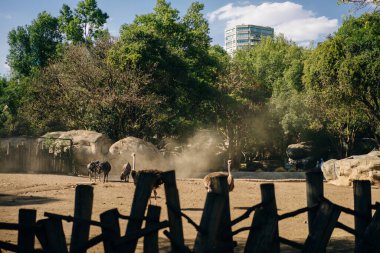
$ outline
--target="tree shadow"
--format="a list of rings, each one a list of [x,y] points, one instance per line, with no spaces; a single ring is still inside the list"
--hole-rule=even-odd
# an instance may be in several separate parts
[[[0,194],[0,206],[13,206],[30,205],[43,204],[56,201],[59,201],[59,199],[46,197],[34,196],[22,196],[6,194]]]
[[[335,238],[331,239],[327,247],[326,253],[350,253],[354,252],[354,237],[348,237],[346,238]],[[244,252],[245,247],[247,238],[243,237],[238,237],[233,239],[233,240],[237,242],[237,246],[234,248],[234,252],[237,253]],[[159,244],[160,252],[170,252],[171,247],[170,242],[167,238],[163,237],[159,237]],[[280,244],[281,249],[281,253],[299,253],[300,251],[299,249],[295,249],[287,245]],[[194,247],[195,239],[190,240],[185,238],[185,245],[191,249]],[[301,244],[303,244],[305,240],[299,239],[297,240],[293,240]]]
[[[326,253],[350,253],[354,252],[354,246],[355,244],[354,237],[345,237],[341,238],[332,238],[329,242],[326,249]],[[235,241],[237,241],[237,245],[234,249],[234,252],[244,252],[244,250],[247,238],[240,237],[238,238],[234,238]],[[280,244],[281,253],[296,253],[302,252],[298,249],[296,249],[284,244]],[[304,244],[306,237],[305,240],[300,239],[294,240],[292,241],[298,242],[296,243]]]

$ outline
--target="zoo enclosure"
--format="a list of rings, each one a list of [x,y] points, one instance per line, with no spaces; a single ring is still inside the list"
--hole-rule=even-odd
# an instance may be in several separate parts
[[[73,156],[73,143],[72,139],[45,137],[15,137],[11,138],[0,138],[1,147],[0,150],[1,172],[30,172],[67,174],[76,172]]]
[[[302,252],[324,252],[332,233],[335,228],[343,229],[355,236],[355,253],[369,253],[380,252],[380,203],[372,205],[370,181],[354,181],[354,210],[337,205],[331,202],[323,197],[323,177],[321,172],[307,172],[306,183],[307,206],[303,208],[278,216],[274,188],[274,184],[264,183],[260,185],[262,201],[248,209],[243,215],[231,220],[227,179],[225,176],[211,178],[215,191],[207,193],[203,214],[199,226],[180,210],[179,198],[174,171],[162,172],[162,179],[164,183],[167,209],[168,213],[168,220],[160,221],[161,207],[152,205],[147,206],[154,183],[157,179],[155,174],[149,173],[141,173],[136,188],[129,217],[121,214],[116,208],[108,210],[100,215],[100,222],[91,220],[93,197],[93,187],[88,185],[79,185],[76,189],[74,216],[67,216],[58,214],[44,213],[46,219],[36,221],[36,211],[28,209],[19,209],[19,224],[0,223],[0,229],[11,229],[18,230],[18,245],[0,241],[0,248],[16,252],[31,252],[36,251],[53,252],[84,252],[98,243],[103,242],[105,252],[135,252],[138,239],[144,237],[144,252],[158,252],[158,230],[165,229],[163,233],[170,239],[172,252],[232,252],[236,244],[233,240],[233,236],[243,231],[250,231],[245,245],[244,252],[280,252],[280,243],[286,244]],[[303,245],[279,236],[278,222],[304,212],[308,213],[309,233]],[[185,245],[182,224],[182,217],[195,227],[198,232],[192,251]],[[341,212],[353,215],[355,219],[355,230],[337,221]],[[62,220],[73,222],[71,242],[68,248],[62,225]],[[251,226],[238,229],[233,231],[233,227],[243,220],[248,218],[254,212]],[[90,225],[101,227],[102,233],[90,239],[89,234]],[[119,219],[129,219],[124,236],[120,236],[121,232],[119,223]],[[35,234],[43,249],[34,249]],[[372,217],[372,209],[376,210]]]

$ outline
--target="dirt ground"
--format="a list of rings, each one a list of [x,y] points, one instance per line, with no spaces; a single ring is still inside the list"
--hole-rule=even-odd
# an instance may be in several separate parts
[[[90,184],[89,179],[84,177],[38,174],[0,174],[0,222],[18,223],[18,209],[23,208],[37,209],[37,219],[44,219],[44,212],[50,212],[65,215],[73,215],[75,187],[80,184]],[[135,188],[134,183],[124,183],[113,180],[107,183],[93,183],[94,191],[94,201],[92,219],[98,220],[101,213],[112,208],[117,208],[121,214],[129,215],[130,209]],[[177,179],[182,211],[199,224],[206,197],[206,192],[201,179]],[[245,209],[260,202],[260,185],[265,182],[256,180],[244,179],[235,179],[235,189],[230,194],[231,217],[233,219],[244,213]],[[274,182],[278,211],[280,215],[306,206],[306,187],[304,181],[299,180],[295,182]],[[280,236],[303,243],[308,233],[307,214],[303,214],[279,222],[279,228]],[[325,196],[333,202],[346,207],[353,209],[353,191],[351,187],[341,187],[325,184]],[[353,237],[342,230],[334,229],[333,238],[329,245],[328,252],[353,252]],[[157,200],[152,199],[151,203],[162,207],[161,221],[167,219],[167,211],[165,205],[165,198],[163,187],[159,187]],[[186,243],[192,248],[196,235],[196,231],[187,221],[183,220]],[[17,236],[16,231],[0,230],[0,239],[7,242],[17,243]],[[249,232],[245,232],[235,235],[234,240],[239,243],[234,252],[242,252]],[[353,228],[354,224],[353,217],[342,213],[338,221]],[[380,201],[380,187],[372,187],[372,203]],[[167,252],[168,242],[165,236],[160,232],[160,246],[162,252]],[[70,241],[72,223],[63,222],[66,239]],[[251,226],[252,215],[247,219],[234,226],[233,231],[241,227]],[[102,252],[104,247],[101,243],[92,248],[87,252]],[[100,234],[100,229],[91,227],[90,238]],[[126,222],[121,220],[121,232],[125,234]],[[139,240],[138,252],[142,251],[143,240]],[[293,252],[288,247],[282,246],[283,252]]]

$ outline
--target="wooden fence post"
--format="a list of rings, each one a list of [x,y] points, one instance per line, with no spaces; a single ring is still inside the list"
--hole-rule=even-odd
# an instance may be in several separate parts
[[[66,253],[68,252],[66,242],[65,235],[63,230],[62,221],[59,219],[51,218],[46,219],[38,220],[37,224],[41,225],[41,230],[36,233],[37,237],[39,240],[44,251],[45,252]]]
[[[225,218],[225,206],[227,203],[225,196],[223,194],[215,192],[208,192],[207,195],[205,205],[202,216],[200,226],[200,231],[198,231],[194,247],[194,252],[198,253],[209,252],[233,252],[233,248],[232,245],[228,245],[228,242],[223,244],[219,239],[220,231],[223,221],[221,220]],[[227,176],[219,176],[211,178],[213,186],[219,185],[222,190],[218,191],[221,192],[225,190],[228,191]],[[223,231],[227,234],[232,232],[227,231]]]
[[[33,227],[36,223],[36,210],[30,209],[20,209],[19,212],[19,225],[21,226],[18,233],[18,242],[19,252],[31,252],[34,250],[35,236],[35,232]]]
[[[364,234],[363,242],[362,246],[359,251],[361,253],[375,253],[380,252],[380,239],[379,241],[380,235],[380,203],[376,203],[376,210],[371,222],[367,227]]]
[[[322,200],[324,198],[323,179],[323,173],[320,171],[308,171],[310,172],[306,172],[306,185],[307,203],[307,207],[309,208],[317,206]],[[309,234],[312,233],[313,222],[315,218],[318,211],[318,207],[313,210],[309,210],[308,213],[308,224]]]
[[[168,171],[161,174],[165,189],[165,194],[167,206],[168,218],[170,227],[169,228],[170,234],[173,242],[172,247],[172,252],[177,252],[175,245],[184,245],[184,241],[183,228],[182,219],[179,213],[180,211],[181,213],[179,195],[176,183],[176,178],[174,169],[173,171]]]
[[[144,253],[158,253],[159,249],[158,244],[158,231],[155,232],[145,236],[144,239]],[[152,227],[152,225],[158,224],[160,216],[161,211],[161,207],[152,205],[149,205],[148,208],[146,226],[147,229]]]
[[[143,171],[139,171],[138,179],[133,199],[130,215],[131,219],[128,222],[125,235],[128,236],[129,233],[135,233],[140,230],[142,225],[144,216],[148,201],[150,199],[152,190],[155,183],[157,179],[157,175],[153,173]],[[124,245],[121,245],[123,252],[131,253],[135,252],[136,246],[137,246],[138,238]]]
[[[244,251],[245,253],[254,252],[262,253],[267,252],[280,253],[279,235],[278,222],[277,210],[274,186],[271,182],[270,184],[260,184],[261,191],[262,203],[261,207],[257,209],[254,215],[252,222],[251,228]]]
[[[104,212],[100,215],[100,219],[102,226],[102,232],[104,240],[103,239],[104,251],[106,253],[111,253],[116,252],[114,248],[112,242],[119,238],[120,238],[119,214],[118,210],[115,208]]]
[[[361,236],[362,238],[367,227],[370,223],[372,218],[371,201],[371,185],[370,181],[366,180],[365,181],[359,180],[353,180],[354,203],[354,209],[356,213],[357,213],[362,217],[354,216],[355,224],[355,229],[357,233],[355,237],[355,253],[360,252],[361,242]]]
[[[219,230],[217,237],[218,242],[218,246],[222,251],[219,252],[233,252],[233,245],[234,245],[233,241],[231,223],[230,205],[229,196],[229,192],[228,181],[226,185],[224,180],[215,180],[212,183],[213,192],[220,194],[223,196],[225,202],[224,207],[222,214],[222,218]]]
[[[77,218],[91,220],[92,209],[93,203],[93,187],[89,185],[78,185],[75,190],[75,197],[74,218]],[[75,253],[83,253],[87,251],[79,249],[82,244],[87,242],[89,237],[90,224],[82,222],[79,220],[74,220],[72,230],[70,249],[70,252]]]
[[[324,252],[334,229],[337,221],[339,217],[341,211],[339,207],[330,202],[324,199],[320,204],[318,211],[314,219],[313,225],[302,250],[302,253],[317,253]]]

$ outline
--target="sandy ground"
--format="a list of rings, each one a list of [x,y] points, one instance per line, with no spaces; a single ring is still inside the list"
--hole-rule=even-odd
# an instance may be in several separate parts
[[[88,178],[82,177],[40,174],[0,174],[0,222],[18,223],[18,209],[23,208],[37,209],[37,219],[42,219],[45,211],[65,215],[73,215],[75,187],[80,184],[90,184]],[[101,213],[112,208],[117,208],[121,214],[128,215],[130,209],[135,188],[133,183],[123,183],[115,180],[107,183],[94,183],[94,201],[92,219],[98,220]],[[199,224],[206,197],[206,193],[201,179],[177,179],[177,185],[179,190],[181,207],[184,212]],[[233,219],[244,213],[245,209],[260,202],[260,186],[263,182],[257,180],[243,179],[235,179],[235,190],[230,193],[231,218]],[[276,194],[278,213],[283,214],[306,206],[306,187],[304,181],[300,180],[294,182],[274,182]],[[307,214],[303,214],[298,216],[284,220],[279,223],[280,236],[303,243],[308,233]],[[325,196],[333,202],[353,209],[353,191],[351,187],[341,187],[325,184]],[[342,230],[334,229],[333,240],[329,245],[328,252],[353,252],[353,237]],[[167,211],[165,205],[165,198],[163,187],[159,187],[157,200],[152,199],[151,203],[162,207],[161,221],[167,219]],[[186,243],[192,248],[196,235],[196,231],[187,221],[183,220]],[[0,240],[14,243],[18,241],[16,231],[0,230]],[[234,238],[239,244],[234,252],[241,252],[244,247],[248,232],[238,234]],[[345,214],[341,214],[339,221],[351,227],[355,226],[353,217]],[[63,222],[66,239],[70,242],[72,223]],[[380,191],[379,187],[372,187],[372,202],[380,201]],[[247,219],[234,226],[233,230],[251,225],[252,215]],[[161,251],[166,253],[167,240],[165,236],[160,233]],[[89,252],[102,252],[104,247],[101,243],[89,250]],[[101,230],[92,227],[90,231],[90,237],[98,235]],[[125,234],[126,222],[121,221],[121,232]],[[139,240],[138,252],[142,251],[143,240]],[[292,252],[288,247],[282,246],[284,252]]]

